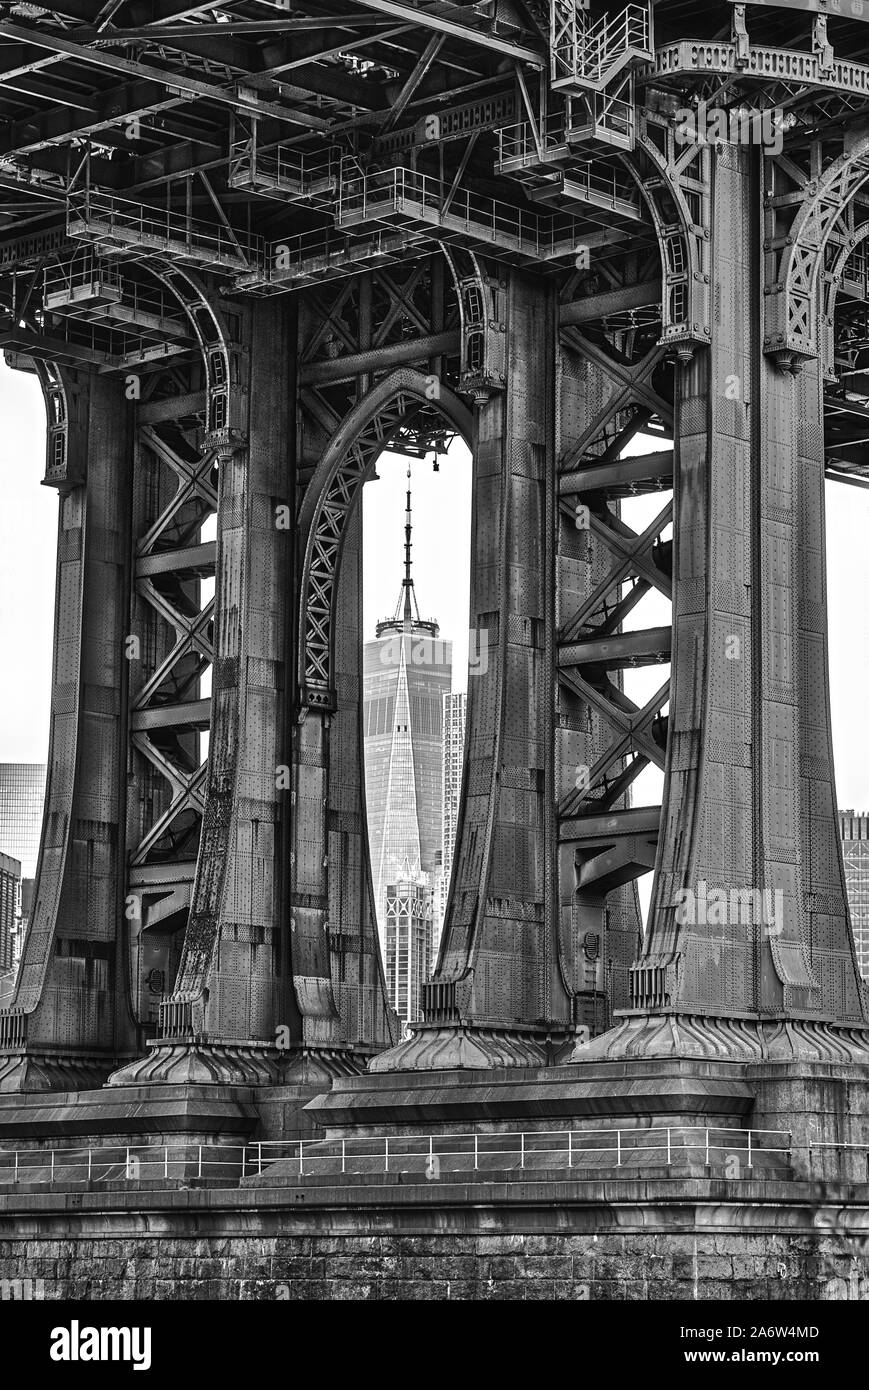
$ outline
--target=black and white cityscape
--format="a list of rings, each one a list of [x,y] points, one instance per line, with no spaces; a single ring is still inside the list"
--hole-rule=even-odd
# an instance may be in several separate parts
[[[225,0],[52,0],[0,4],[0,1234],[0,1301],[27,1303],[42,1364],[112,1360],[163,1375],[173,1318],[190,1344],[197,1303],[229,1303],[230,1356],[255,1344],[248,1305],[290,1302],[591,1303],[588,1339],[626,1302],[641,1320],[628,1358],[655,1340],[663,1371],[695,1361],[810,1363],[828,1372],[845,1345],[822,1307],[869,1300],[869,755],[866,744],[869,433],[869,7],[860,0]]]

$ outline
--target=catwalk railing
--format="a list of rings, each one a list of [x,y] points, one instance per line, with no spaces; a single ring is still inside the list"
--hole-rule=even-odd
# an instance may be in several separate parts
[[[336,147],[313,154],[298,150],[294,146],[278,144],[261,147],[252,135],[233,142],[230,151],[230,187],[250,190],[329,209],[336,193],[342,154]]]
[[[218,273],[240,272],[262,265],[265,244],[261,238],[247,235],[219,222],[206,222],[181,213],[151,206],[88,187],[69,195],[67,207],[67,235],[75,239],[82,239],[102,248],[104,254],[150,253],[168,255],[180,264],[206,267]]]
[[[450,188],[440,180],[401,166],[382,171],[342,174],[336,211],[336,224],[340,229],[361,228],[376,230],[378,224],[401,225],[417,231],[437,227],[440,240],[451,238],[464,244],[486,248],[495,256],[540,264],[575,257],[577,244],[581,241],[581,226],[572,216],[541,216],[505,202],[476,194],[465,188]]]
[[[268,245],[263,265],[258,269],[238,276],[235,283],[239,289],[266,293],[353,275],[361,268],[374,268],[426,254],[437,244],[432,235],[382,229],[368,236],[349,236],[333,229],[323,228],[283,238]]]
[[[564,114],[547,117],[539,126],[526,121],[498,130],[498,168],[501,173],[524,175],[534,172],[551,179],[560,168],[567,182],[562,195],[614,213],[630,220],[640,220],[641,212],[638,190],[625,171],[597,162],[592,162],[580,147],[591,129],[591,124],[570,124]],[[633,121],[626,115],[622,121],[621,143],[628,149],[633,138]]]
[[[530,1171],[596,1172],[613,1169],[680,1168],[716,1165],[734,1168],[729,1176],[779,1171],[790,1166],[792,1144],[789,1131],[700,1127],[661,1127],[450,1134],[258,1141],[232,1144],[108,1145],[84,1148],[19,1149],[0,1152],[0,1189],[38,1185],[58,1186],[128,1182],[204,1181],[216,1186],[237,1186],[240,1181],[265,1175],[274,1164],[281,1164],[280,1181],[337,1175],[408,1174],[436,1177],[446,1173]]]

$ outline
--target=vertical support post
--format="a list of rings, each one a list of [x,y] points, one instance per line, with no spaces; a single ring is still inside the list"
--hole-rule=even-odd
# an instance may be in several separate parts
[[[60,493],[49,770],[32,927],[26,939],[12,1004],[27,1028],[16,1073],[4,1066],[4,1090],[29,1090],[30,1054],[48,1045],[56,1060],[39,1063],[59,1090],[93,1085],[101,1056],[107,1075],[120,1052],[132,1051],[135,1039],[127,982],[127,921],[124,914],[126,743],[125,701],[131,655],[126,642],[130,572],[130,477],[132,472],[130,414],[122,381],[94,373],[71,376],[66,397],[72,401],[67,431],[67,473]]]
[[[474,1031],[474,1057],[491,1053],[490,1066],[503,1065],[505,1051],[500,1041],[490,1042],[493,1028],[510,1035],[510,1060],[517,1066],[545,1061],[545,1042],[514,1026],[540,1020],[540,1034],[573,1032],[571,1000],[561,971],[555,877],[554,754],[552,699],[555,671],[551,534],[555,503],[554,395],[555,387],[556,304],[547,285],[516,270],[499,270],[484,294],[496,300],[507,343],[501,345],[501,388],[481,390],[474,420],[474,507],[471,610],[473,654],[468,693],[466,775],[458,825],[452,885],[437,970],[425,993],[426,1030],[373,1061],[372,1071],[454,1065],[454,1052],[441,1046],[437,1028],[458,1023]]]
[[[827,662],[827,602],[824,556],[824,420],[819,363],[809,359],[795,375],[762,352],[758,327],[767,312],[760,277],[765,161],[757,149],[724,145],[711,157],[715,222],[711,253],[715,322],[710,348],[698,347],[677,366],[674,466],[674,589],[672,683],[660,837],[648,930],[632,978],[632,1010],[606,1044],[606,1056],[630,1055],[630,1038],[647,1033],[649,1015],[697,1017],[712,1057],[720,1056],[720,1019],[738,1018],[747,1041],[742,1056],[753,1061],[766,1038],[790,1018],[798,1031],[792,1060],[827,1060],[841,1055],[829,1038],[829,1019],[841,1025],[843,1045],[857,1061],[866,1050],[847,1028],[869,1021],[849,930],[833,776]],[[725,930],[704,914],[700,926],[679,921],[679,893],[704,901],[710,893],[763,895],[776,925],[760,914],[741,915]],[[656,1036],[668,1056],[680,1055],[668,1023]]]

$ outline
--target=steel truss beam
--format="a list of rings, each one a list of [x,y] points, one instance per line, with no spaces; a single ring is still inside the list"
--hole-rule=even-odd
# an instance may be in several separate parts
[[[524,62],[534,69],[542,69],[546,61],[544,53],[539,49],[527,47],[499,37],[486,31],[450,21],[443,13],[431,12],[420,6],[399,3],[395,0],[353,0],[360,6],[407,22],[497,53],[503,54],[519,62]]]

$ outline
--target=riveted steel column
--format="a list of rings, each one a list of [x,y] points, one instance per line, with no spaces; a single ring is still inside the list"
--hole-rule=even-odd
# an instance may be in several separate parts
[[[388,1045],[397,1035],[397,1025],[387,1009],[375,914],[364,800],[361,681],[362,581],[362,512],[359,506],[348,521],[338,578],[334,644],[334,711],[303,708],[295,733],[295,814],[293,828],[293,867],[291,952],[294,991],[300,1023],[298,1042],[303,1048],[340,1048],[330,1066]]]
[[[129,1003],[124,908],[124,849],[127,650],[125,644],[129,592],[131,435],[130,418],[122,383],[95,374],[67,382],[67,478],[81,480],[60,493],[49,772],[33,914],[13,1001],[0,1015],[0,1090],[19,1091],[82,1087],[100,1083],[117,1060],[135,1049],[135,1032]]]
[[[865,993],[859,984],[848,923],[837,829],[830,737],[823,518],[824,463],[819,367],[810,361],[795,378],[762,354],[760,336],[760,161],[756,152],[726,148],[715,159],[716,230],[712,256],[716,311],[712,346],[679,367],[676,436],[673,684],[662,825],[649,934],[632,976],[632,1003],[638,1014],[599,1042],[594,1055],[678,1053],[686,1047],[716,1055],[844,1056],[841,1043],[830,1042],[830,1024],[851,1032],[847,1046],[863,1052],[859,1027],[866,1019]]]
[[[472,642],[480,659],[469,672],[466,761],[452,882],[438,967],[423,996],[425,1025],[415,1027],[412,1040],[374,1060],[373,1069],[483,1066],[539,1061],[544,1054],[539,1036],[571,1029],[572,1009],[559,958],[554,807],[552,717],[554,658],[553,606],[554,396],[555,307],[549,286],[511,271],[507,283],[506,389],[491,391],[477,407],[474,440],[471,601]]]
[[[249,311],[247,379],[249,383],[248,446],[222,457],[218,517],[217,615],[212,731],[214,773],[208,799],[215,798],[215,820],[228,823],[218,914],[218,936],[203,977],[199,945],[191,934],[189,963],[185,955],[179,975],[179,990],[189,988],[190,971],[203,988],[202,1023],[208,1039],[274,1040],[276,1027],[284,1021],[281,983],[286,964],[280,893],[279,826],[289,807],[289,757],[283,733],[287,608],[290,598],[292,530],[278,525],[277,506],[285,501],[287,476],[291,468],[287,379],[290,337],[288,305],[279,301],[258,305]],[[199,871],[217,846],[210,844],[207,802]],[[234,780],[226,786],[223,769],[234,761]]]
[[[290,813],[290,760],[284,721],[293,535],[292,524],[279,524],[279,508],[293,505],[286,488],[292,469],[288,380],[291,314],[285,301],[270,301],[252,306],[238,316],[240,341],[232,349],[233,433],[214,437],[219,479],[213,693],[207,793],[191,911],[174,993],[161,1006],[161,1036],[149,1057],[111,1078],[114,1084],[172,1079],[181,1073],[189,1079],[266,1080],[274,1073],[277,1031],[288,1022],[286,928],[280,846],[282,819]],[[190,1072],[184,1056],[191,1042],[197,1045],[200,1071]]]
[[[755,1009],[757,944],[754,929],[676,921],[678,890],[701,895],[703,887],[748,888],[756,884],[760,868],[755,843],[755,750],[752,717],[756,654],[762,638],[757,625],[754,522],[760,436],[757,313],[757,200],[750,155],[729,150],[715,163],[715,193],[720,212],[713,252],[717,313],[712,345],[677,365],[676,392],[673,686],[661,837],[648,940],[633,975],[633,1004],[654,1007],[685,997],[703,1011],[745,1014]]]
[[[760,828],[764,881],[779,896],[782,910],[760,958],[759,1009],[764,1014],[826,1019],[842,1024],[869,1018],[865,987],[860,980],[850,926],[839,833],[832,752],[827,627],[824,447],[821,364],[813,359],[795,376],[766,365],[763,416],[768,425],[761,478],[759,558],[764,641],[760,657],[759,708],[756,732],[762,781]]]

